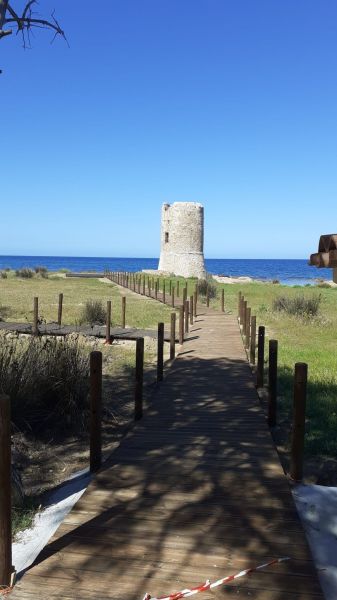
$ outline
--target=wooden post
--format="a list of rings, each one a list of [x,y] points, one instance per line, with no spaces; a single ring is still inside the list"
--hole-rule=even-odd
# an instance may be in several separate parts
[[[165,305],[166,301],[166,290],[165,279],[163,282],[163,302]]]
[[[171,287],[171,305],[174,309],[175,303],[175,290],[173,284]]]
[[[101,423],[102,401],[102,353],[98,351],[92,351],[90,354],[90,472],[96,472],[101,466]]]
[[[278,344],[277,340],[269,340],[269,364],[268,387],[268,423],[270,427],[274,427],[276,425],[277,409],[277,364]]]
[[[176,283],[176,294],[179,299],[180,296],[180,283],[179,278]]]
[[[250,350],[250,363],[254,365],[255,365],[256,347],[256,316],[252,316],[251,319],[251,329]]]
[[[257,383],[256,381],[257,388],[262,388],[264,384],[264,357],[265,335],[265,326],[259,326],[258,331],[258,352],[257,375]]]
[[[242,318],[242,335],[245,336],[246,328],[247,309],[247,304],[248,304],[246,300],[243,301]]]
[[[59,294],[58,311],[58,321],[57,321],[59,326],[61,326],[62,322],[62,318],[63,300],[63,293],[61,293]]]
[[[190,296],[189,304],[190,320],[190,324],[193,325],[194,308],[193,307],[194,302],[193,295]]]
[[[222,288],[221,293],[221,312],[225,312],[224,295],[224,288]]]
[[[158,297],[158,280],[156,280],[155,283],[155,298],[157,301]]]
[[[183,304],[185,307],[185,305],[187,298],[187,288],[186,285],[183,289]]]
[[[169,295],[171,295],[172,291],[172,282],[170,278],[169,283]]]
[[[135,421],[140,420],[143,415],[143,381],[144,359],[144,338],[138,338],[136,341],[136,361],[135,384],[135,406],[134,417]]]
[[[145,296],[145,277],[144,275],[142,282],[142,295]]]
[[[122,296],[122,327],[124,330],[126,323],[126,297],[124,296]]]
[[[0,586],[11,586],[12,566],[11,521],[11,428],[10,405],[10,398],[6,395],[0,395]]]
[[[240,297],[239,315],[239,320],[240,330],[242,329],[243,321],[243,309],[244,297],[242,294]]]
[[[111,302],[109,299],[107,302],[106,327],[106,342],[107,344],[111,344],[110,328],[111,322]]]
[[[186,300],[185,305],[185,333],[188,333],[189,331],[189,302],[190,301]]]
[[[39,334],[38,323],[38,297],[34,297],[33,304],[33,322],[32,331],[34,335],[38,335]]]
[[[241,313],[241,296],[242,298],[241,290],[238,295],[238,320],[240,323]]]
[[[158,323],[158,327],[157,348],[157,380],[158,382],[163,380],[163,374],[164,352],[164,323],[160,322],[162,323]]]
[[[172,311],[171,315],[171,319],[170,338],[170,358],[172,361],[175,357],[175,347],[176,327],[176,313]]]
[[[197,289],[195,289],[194,294],[194,300],[193,304],[194,314],[194,318],[198,317],[197,316],[197,300],[198,298]]]
[[[296,481],[301,481],[303,476],[303,460],[304,452],[305,430],[306,397],[307,395],[307,379],[308,365],[305,363],[296,363],[295,366],[293,404],[293,421],[291,446],[290,469],[291,478]]]
[[[246,314],[246,322],[245,339],[245,343],[247,350],[250,346],[250,326],[251,308],[249,307],[247,307]]]
[[[184,340],[184,307],[183,305],[179,307],[179,344],[183,344]]]
[[[207,284],[206,297],[206,304],[208,308],[210,304],[209,286]]]

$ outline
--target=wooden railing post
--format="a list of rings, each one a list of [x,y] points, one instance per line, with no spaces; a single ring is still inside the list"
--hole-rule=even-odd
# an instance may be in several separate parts
[[[185,304],[187,300],[187,288],[186,285],[183,289],[183,294],[182,301],[185,308]]]
[[[292,479],[296,481],[301,481],[303,477],[303,461],[304,451],[305,429],[306,398],[307,394],[307,379],[308,365],[305,363],[296,363],[295,366],[294,387],[293,404],[293,420],[290,465],[290,474]]]
[[[157,301],[158,297],[158,280],[156,280],[155,283],[155,298]]]
[[[184,306],[185,316],[185,333],[188,333],[189,331],[189,302],[187,299]]]
[[[241,294],[240,301],[239,318],[240,330],[242,330],[243,324],[243,319],[244,301],[244,296],[242,295]]]
[[[194,294],[194,300],[193,304],[194,314],[194,318],[198,317],[197,316],[197,301],[198,297],[197,293],[197,289],[195,289]]]
[[[38,326],[38,297],[34,297],[33,312],[33,333],[34,335],[38,335],[39,331]]]
[[[277,411],[277,364],[278,344],[277,340],[269,340],[269,359],[268,392],[268,423],[270,427],[274,427],[276,425]]]
[[[8,587],[11,585],[12,567],[11,517],[11,428],[10,405],[10,398],[6,395],[0,395],[0,586]]]
[[[256,355],[256,316],[252,316],[251,319],[251,329],[250,350],[250,363],[254,365],[255,365]]]
[[[143,381],[144,359],[144,338],[142,337],[136,340],[136,358],[135,381],[135,406],[134,417],[135,421],[140,420],[143,415]]]
[[[210,303],[210,296],[209,291],[209,287],[207,284],[206,295],[206,306],[209,307]]]
[[[241,319],[241,299],[242,295],[241,291],[239,291],[238,296],[238,319],[239,323]]]
[[[221,293],[221,312],[225,312],[224,295],[224,288],[222,288]]]
[[[179,299],[180,296],[180,283],[179,278],[176,283],[176,294]]]
[[[106,325],[106,342],[107,344],[111,344],[110,326],[111,326],[111,302],[109,299],[107,302]]]
[[[61,326],[62,322],[62,318],[63,300],[63,293],[61,293],[59,294],[58,311],[58,321],[57,321],[59,326]]]
[[[179,307],[179,344],[183,344],[184,340],[184,307],[183,305]]]
[[[190,320],[190,324],[193,325],[194,310],[193,306],[194,302],[193,295],[190,296],[189,304]]]
[[[248,301],[245,300],[243,303],[243,321],[242,334],[244,338],[246,334],[247,322],[247,315]]]
[[[250,328],[251,312],[251,308],[249,307],[247,307],[246,312],[246,320],[245,339],[245,344],[247,349],[249,349],[250,345]]]
[[[163,380],[163,374],[164,352],[164,323],[160,322],[162,323],[158,323],[157,349],[157,380],[158,382]]]
[[[175,357],[175,349],[176,329],[176,313],[172,311],[171,316],[170,339],[170,358],[172,361]]]
[[[122,296],[122,328],[124,329],[126,325],[126,296]]]
[[[165,305],[166,301],[166,289],[165,280],[164,278],[163,285],[163,302]]]
[[[257,380],[256,382],[257,388],[262,388],[264,384],[264,357],[265,335],[265,326],[259,326],[258,331],[258,352],[257,375]]]
[[[90,354],[90,472],[96,472],[101,466],[101,423],[102,401],[102,353],[98,351],[92,351]]]
[[[175,303],[175,290],[173,284],[171,287],[171,305],[174,309]]]

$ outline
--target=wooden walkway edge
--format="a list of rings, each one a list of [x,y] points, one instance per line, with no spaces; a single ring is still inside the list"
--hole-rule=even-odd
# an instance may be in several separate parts
[[[191,327],[189,336],[163,383],[158,388],[144,412],[144,417],[128,434],[83,495],[34,564],[17,584],[10,596],[13,600],[46,599],[142,600],[146,591],[156,597],[200,584],[207,579],[213,580],[272,559],[289,556],[290,560],[213,591],[200,594],[203,599],[235,597],[259,600],[318,600],[323,598],[316,572],[304,533],[298,517],[287,480],[282,470],[256,393],[235,317],[203,309]]]

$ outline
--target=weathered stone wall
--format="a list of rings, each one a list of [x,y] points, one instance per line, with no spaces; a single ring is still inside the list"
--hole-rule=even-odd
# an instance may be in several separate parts
[[[192,277],[205,278],[206,274],[204,262],[203,247],[204,225],[204,212],[203,207],[200,203],[186,202],[181,202],[170,205],[165,203],[162,207],[161,238],[161,252],[158,270],[186,277]]]

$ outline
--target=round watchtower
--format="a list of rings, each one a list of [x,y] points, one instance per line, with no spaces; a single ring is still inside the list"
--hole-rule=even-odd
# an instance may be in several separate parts
[[[206,272],[204,262],[203,246],[204,230],[204,210],[201,204],[193,202],[178,202],[171,204],[163,204],[162,209],[161,236],[161,250],[158,270],[186,277],[197,277],[202,279],[206,277]]]

